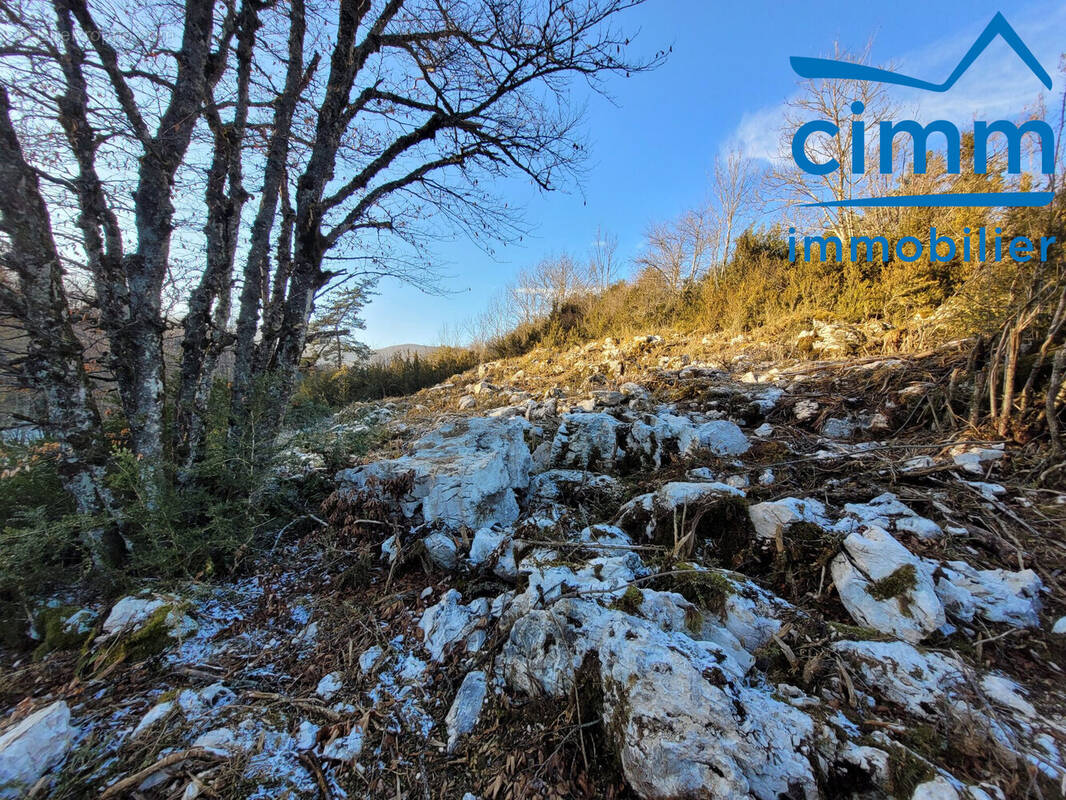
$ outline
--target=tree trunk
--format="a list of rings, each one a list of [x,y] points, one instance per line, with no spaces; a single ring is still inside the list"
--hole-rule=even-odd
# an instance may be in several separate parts
[[[10,118],[10,103],[5,89],[0,85],[0,184],[7,188],[0,195],[0,225],[9,238],[11,247],[3,256],[3,265],[17,276],[18,294],[5,286],[0,296],[7,311],[19,319],[28,341],[20,372],[23,379],[43,397],[46,428],[60,443],[59,474],[82,514],[111,513],[111,497],[103,481],[108,448],[100,439],[100,419],[83,361],[81,344],[75,335],[63,282],[62,266],[36,173],[25,160]],[[86,545],[97,562],[109,560],[116,537],[108,535],[104,527],[86,532]]]
[[[150,135],[136,104],[136,98],[117,62],[117,55],[91,17],[83,0],[67,0],[67,5],[95,47],[130,124],[144,148],[133,198],[137,251],[122,258],[121,271],[125,277],[126,318],[106,320],[112,351],[121,363],[117,376],[134,452],[142,462],[146,481],[151,484],[164,454],[164,362],[161,293],[167,271],[174,216],[172,193],[175,173],[186,155],[203,103],[213,22],[214,0],[186,0],[181,45],[176,57],[178,68],[170,97],[154,135]]]
[[[246,1],[242,4],[237,37],[237,100],[232,124],[223,124],[211,97],[206,114],[214,137],[213,157],[205,191],[208,218],[205,228],[207,265],[200,282],[190,296],[188,312],[184,321],[180,382],[175,405],[176,450],[186,474],[202,458],[206,425],[207,406],[217,361],[228,340],[226,329],[230,317],[232,280],[242,209],[248,197],[242,182],[242,151],[247,123],[249,92],[255,36],[260,24],[255,3]]]
[[[305,74],[303,66],[303,52],[305,32],[305,12],[303,0],[292,0],[288,44],[288,62],[284,89],[278,100],[269,144],[259,207],[252,228],[248,257],[245,266],[237,320],[231,406],[231,427],[234,440],[239,441],[243,436],[244,423],[248,417],[248,402],[254,368],[255,338],[259,322],[260,305],[267,279],[271,235],[282,185],[287,178],[286,163],[292,120],[301,89],[310,78],[318,62],[317,56],[312,60]]]

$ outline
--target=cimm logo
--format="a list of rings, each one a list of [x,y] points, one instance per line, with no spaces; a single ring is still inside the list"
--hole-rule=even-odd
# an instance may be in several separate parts
[[[1048,90],[1052,88],[1051,77],[1001,13],[997,13],[945,81],[937,83],[884,69],[836,60],[795,56],[790,59],[793,70],[802,77],[810,79],[835,79],[878,82],[933,92],[946,92],[952,87],[996,37],[1001,37]],[[954,193],[857,198],[806,204],[812,207],[963,207],[1046,206],[1053,200],[1053,192],[996,192],[992,193]],[[1045,174],[1053,174],[1055,167],[1054,131],[1044,120],[1031,120],[1019,125],[1007,120],[973,122],[973,146],[974,171],[979,174],[987,173],[989,138],[994,134],[1005,136],[1007,147],[1007,172],[1020,174],[1022,137],[1029,134],[1039,139],[1041,171]],[[893,173],[893,144],[899,134],[909,135],[913,146],[915,174],[925,174],[927,167],[927,144],[931,133],[941,134],[946,141],[945,155],[948,173],[960,173],[961,134],[955,123],[941,119],[923,125],[913,120],[879,122],[878,167],[882,174]],[[836,172],[841,166],[835,158],[821,164],[813,162],[805,151],[809,136],[818,133],[836,135],[841,131],[837,125],[827,120],[814,120],[801,126],[792,138],[792,155],[799,168],[810,174],[823,175]],[[851,121],[851,171],[855,174],[866,173],[866,128],[862,118]],[[858,117],[865,109],[860,101],[851,104],[851,111]]]

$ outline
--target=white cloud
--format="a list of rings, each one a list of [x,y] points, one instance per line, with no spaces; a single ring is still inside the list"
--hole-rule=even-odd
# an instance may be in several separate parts
[[[784,124],[785,110],[784,103],[744,113],[738,126],[723,145],[723,153],[738,151],[745,157],[768,162],[772,164],[779,160],[781,130]]]

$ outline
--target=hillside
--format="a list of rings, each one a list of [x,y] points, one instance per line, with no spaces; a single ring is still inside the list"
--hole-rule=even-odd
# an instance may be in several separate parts
[[[430,356],[440,348],[436,346],[423,345],[410,343],[389,346],[373,350],[372,363],[385,364],[397,357],[410,356],[418,355],[420,357]]]
[[[280,529],[269,555],[245,562],[225,581],[154,587],[110,605],[69,606],[46,633],[75,631],[82,648],[4,664],[3,703],[53,717],[33,722],[36,743],[68,753],[54,797],[103,796],[327,797],[566,798],[792,797],[999,798],[1059,796],[1066,771],[1061,760],[1064,646],[1064,493],[1035,487],[1029,448],[949,426],[953,370],[965,364],[969,343],[957,342],[918,354],[894,353],[884,333],[825,325],[803,343],[649,335],[491,362],[411,397],[352,406],[322,428],[293,438],[278,485],[326,481],[334,491],[319,510]],[[325,460],[354,435],[371,448],[347,452],[335,477]],[[782,355],[789,350],[814,352],[819,360]]]

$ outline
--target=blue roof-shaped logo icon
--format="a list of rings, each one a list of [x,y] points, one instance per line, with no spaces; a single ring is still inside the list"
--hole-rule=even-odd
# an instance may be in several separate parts
[[[935,92],[946,92],[955,84],[979,56],[997,36],[1001,36],[1046,88],[1052,89],[1052,78],[1001,13],[997,13],[983,31],[947,79],[941,83],[935,83],[888,70],[849,62],[828,59],[794,56],[789,59],[795,72],[802,77],[812,79],[842,79],[878,82],[920,89]]]

